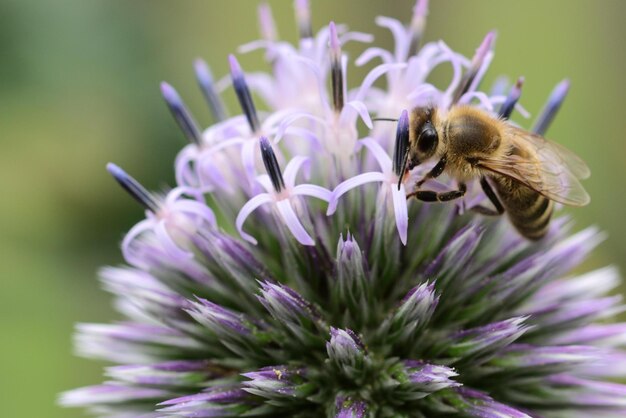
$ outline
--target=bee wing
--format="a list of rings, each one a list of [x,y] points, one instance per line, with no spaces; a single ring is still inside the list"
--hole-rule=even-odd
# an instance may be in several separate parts
[[[586,164],[572,152],[561,146],[547,140],[542,137],[520,129],[511,127],[509,133],[510,150],[501,157],[488,157],[480,160],[479,165],[486,169],[512,178],[554,201],[573,206],[583,206],[589,203],[590,197],[578,180],[589,177],[590,172]]]

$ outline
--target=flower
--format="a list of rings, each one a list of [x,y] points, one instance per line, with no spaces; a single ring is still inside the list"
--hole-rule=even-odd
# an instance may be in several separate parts
[[[126,319],[114,324],[79,324],[75,341],[78,354],[111,362],[102,385],[72,390],[60,395],[62,405],[84,407],[102,417],[211,417],[272,416],[361,418],[394,416],[523,417],[617,417],[626,415],[626,386],[615,381],[626,376],[626,324],[611,322],[613,315],[625,309],[619,296],[610,296],[621,279],[610,266],[578,277],[566,277],[602,240],[602,234],[592,227],[571,235],[571,222],[565,217],[555,219],[546,238],[534,243],[520,237],[506,219],[489,219],[464,210],[485,198],[480,190],[468,183],[468,194],[461,205],[420,203],[405,197],[428,167],[404,172],[411,107],[430,102],[444,109],[458,102],[475,106],[503,119],[527,112],[519,105],[523,78],[507,90],[500,81],[490,94],[479,86],[493,56],[494,34],[490,32],[470,60],[441,42],[423,43],[428,1],[418,0],[409,26],[388,17],[375,21],[392,31],[396,43],[394,52],[372,46],[355,63],[361,66],[378,57],[382,60],[357,87],[349,90],[346,77],[349,61],[342,49],[348,40],[371,41],[371,36],[354,32],[332,22],[314,35],[307,0],[295,0],[300,42],[296,47],[280,40],[268,5],[259,7],[262,39],[242,48],[242,53],[262,49],[273,74],[244,74],[232,55],[230,80],[241,105],[241,115],[229,116],[219,96],[228,83],[214,81],[204,61],[194,63],[199,84],[216,121],[203,131],[171,85],[161,84],[164,99],[189,142],[175,160],[177,186],[162,195],[152,194],[116,165],[107,166],[112,175],[146,210],[146,217],[128,232],[121,244],[127,266],[102,269],[103,287],[115,296],[115,307]],[[568,91],[568,80],[556,87],[532,129],[540,135],[547,131]],[[427,76],[437,65],[452,65],[451,83],[441,88],[427,82]],[[372,124],[371,115],[399,118],[397,125]],[[441,181],[429,180],[429,187],[445,190],[452,182],[443,175]],[[267,109],[258,112],[251,91],[263,98]],[[387,75],[387,87],[373,87],[376,78]]]

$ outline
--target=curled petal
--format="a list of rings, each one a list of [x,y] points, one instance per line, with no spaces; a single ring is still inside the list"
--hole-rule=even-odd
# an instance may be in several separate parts
[[[348,113],[344,110],[351,108],[357,112],[367,127],[370,129],[373,127],[371,118],[367,109],[367,108],[363,102],[357,100],[348,102],[346,108],[341,112],[341,116],[340,118],[342,122],[345,122]]]
[[[391,187],[391,191],[397,228],[400,236],[401,241],[405,246],[407,242],[408,218],[408,210],[407,205],[406,192],[403,184],[402,184],[399,191],[396,187]]]
[[[393,55],[388,51],[384,49],[377,47],[372,47],[364,51],[355,61],[356,66],[362,66],[366,64],[375,58],[380,57],[384,64],[390,64],[394,62]]]
[[[371,70],[367,75],[361,84],[357,93],[354,100],[363,100],[371,87],[378,78],[383,75],[393,70],[397,70],[401,69],[406,68],[406,63],[397,63],[389,64],[385,63],[378,66]]]
[[[254,179],[255,171],[255,153],[257,146],[257,141],[249,140],[242,145],[241,150],[241,156],[242,164],[250,182],[252,183]]]
[[[160,220],[156,225],[154,230],[157,237],[160,242],[167,253],[176,259],[185,260],[193,258],[193,254],[188,251],[182,250],[178,244],[174,241],[170,235],[170,231],[168,231],[165,220]],[[171,228],[179,228],[175,225],[172,225]]]
[[[395,47],[394,56],[395,54],[396,61],[404,61],[408,52],[410,42],[410,38],[404,25],[395,19],[379,16],[375,21],[377,25],[384,27],[391,31],[394,39]]]
[[[380,172],[368,172],[353,177],[339,184],[332,192],[332,194],[327,211],[327,215],[332,215],[336,210],[339,198],[352,189],[368,183],[377,182],[383,182],[387,180],[387,176]]]
[[[374,139],[368,137],[358,141],[363,145],[369,150],[376,160],[381,168],[381,172],[387,174],[391,173],[392,169],[392,162],[387,153]]]
[[[267,193],[262,193],[255,196],[248,201],[241,209],[236,218],[236,226],[237,230],[243,239],[255,245],[257,244],[257,240],[255,238],[243,231],[242,227],[247,217],[259,207],[264,204],[274,201],[271,195]]]
[[[202,203],[190,200],[184,200],[176,203],[176,209],[182,212],[190,214],[198,215],[202,219],[208,222],[211,226],[216,227],[217,223],[215,216],[212,210],[206,205]]]
[[[347,42],[354,41],[364,43],[369,43],[373,42],[374,38],[372,34],[361,32],[347,32],[339,37],[340,39],[340,43],[344,46]]]
[[[276,207],[285,224],[293,235],[301,244],[311,246],[315,244],[314,240],[310,236],[302,225],[289,200],[290,199],[284,199],[276,202]]]
[[[287,187],[290,188],[294,187],[295,183],[296,177],[301,168],[304,166],[306,175],[310,174],[310,160],[308,157],[300,156],[296,156],[290,160],[285,169],[283,174],[283,178]]]
[[[292,191],[292,195],[302,195],[314,197],[329,202],[332,196],[332,192],[329,190],[320,186],[315,185],[311,184],[300,184],[302,185],[295,186]]]
[[[131,248],[131,244],[141,235],[151,229],[154,225],[154,219],[145,219],[134,226],[130,229],[128,233],[124,236],[121,246],[122,253],[126,261],[130,264],[138,267],[143,264],[141,258],[134,256]]]

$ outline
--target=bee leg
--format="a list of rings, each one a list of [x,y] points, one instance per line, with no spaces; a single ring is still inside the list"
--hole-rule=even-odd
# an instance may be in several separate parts
[[[438,177],[442,174],[445,168],[447,161],[447,160],[446,156],[443,156],[439,161],[421,180],[416,183],[416,185],[418,188],[429,179]]]
[[[485,194],[489,199],[495,208],[495,211],[489,208],[479,205],[471,208],[471,210],[480,214],[488,216],[498,216],[502,215],[505,211],[504,207],[493,190],[485,177],[482,177],[480,181],[481,186]]]
[[[411,193],[407,195],[407,199],[414,197],[420,201],[429,202],[445,202],[453,200],[460,198],[464,196],[466,192],[466,184],[461,183],[458,190],[451,191],[447,192],[437,192],[430,190],[418,190]]]

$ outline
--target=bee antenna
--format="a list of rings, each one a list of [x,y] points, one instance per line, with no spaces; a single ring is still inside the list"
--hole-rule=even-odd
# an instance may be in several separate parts
[[[398,120],[399,119],[391,118],[372,118],[372,121],[386,121],[397,122]]]

